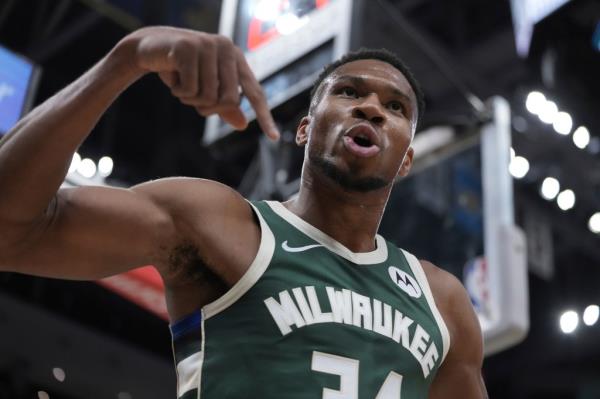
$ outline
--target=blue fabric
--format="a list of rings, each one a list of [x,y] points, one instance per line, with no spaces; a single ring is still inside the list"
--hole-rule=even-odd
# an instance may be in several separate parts
[[[185,317],[177,321],[169,326],[172,334],[173,338],[176,339],[187,332],[195,328],[197,328],[201,325],[202,317],[201,311],[196,311]]]

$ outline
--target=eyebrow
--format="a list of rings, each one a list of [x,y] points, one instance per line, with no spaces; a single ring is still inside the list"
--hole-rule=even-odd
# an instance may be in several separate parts
[[[352,75],[337,75],[340,77],[337,77],[332,80],[332,84],[335,84],[340,81],[349,81],[355,85],[359,86],[363,86],[367,84],[367,80],[363,77]],[[384,88],[391,93],[396,96],[401,97],[407,101],[408,101],[411,106],[413,106],[413,101],[411,97],[407,94],[400,90],[396,86],[389,84],[383,84]]]

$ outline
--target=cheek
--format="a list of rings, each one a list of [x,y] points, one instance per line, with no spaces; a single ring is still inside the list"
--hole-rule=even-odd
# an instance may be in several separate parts
[[[305,151],[308,155],[313,156],[319,156],[324,153],[325,149],[325,141],[323,133],[323,124],[321,120],[310,123],[312,124],[307,128],[309,131],[308,140],[306,144]]]
[[[324,112],[322,111],[315,114],[314,122],[310,126],[309,146],[326,147],[331,145],[336,142],[339,135],[342,129],[344,120],[342,112],[334,107],[330,107]]]
[[[405,152],[410,145],[412,140],[412,132],[409,124],[406,123],[399,126],[395,130],[390,136],[391,145],[395,148],[397,152]]]
[[[406,152],[401,151],[397,151],[395,152],[390,152],[388,157],[386,169],[388,169],[389,173],[393,175],[397,174],[398,172],[402,166],[405,156]]]
[[[407,153],[410,146],[412,137],[408,127],[406,130],[396,136],[392,144],[394,151],[391,151],[398,166],[401,166]]]

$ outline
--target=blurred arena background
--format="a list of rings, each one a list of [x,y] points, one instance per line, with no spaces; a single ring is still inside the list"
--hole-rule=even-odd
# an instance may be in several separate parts
[[[415,140],[417,159],[414,176],[396,187],[381,229],[386,236],[462,276],[476,306],[484,313],[487,298],[496,288],[480,283],[492,243],[485,241],[483,226],[488,223],[482,202],[494,195],[481,171],[482,163],[494,161],[478,152],[481,134],[494,122],[488,98],[504,97],[511,113],[506,128],[512,143],[505,162],[512,186],[508,206],[528,255],[521,288],[504,279],[503,300],[523,307],[504,310],[527,318],[510,340],[499,344],[486,336],[488,349],[483,372],[491,398],[538,399],[596,399],[600,397],[600,148],[600,7],[598,0],[312,0],[153,0],[3,0],[0,4],[0,136],[21,116],[86,71],[123,36],[141,26],[161,24],[228,34],[244,48],[267,93],[283,135],[277,146],[263,140],[255,123],[244,133],[232,133],[216,119],[204,119],[172,97],[156,76],[147,76],[132,86],[111,107],[75,156],[65,185],[100,184],[127,186],[150,179],[176,175],[210,178],[228,184],[250,198],[285,199],[296,192],[303,152],[293,142],[296,124],[307,109],[310,81],[321,66],[343,51],[361,46],[386,47],[398,53],[412,68],[426,93],[427,109]],[[80,399],[97,398],[132,399],[174,397],[176,388],[161,283],[151,268],[146,268],[99,282],[68,282],[0,273],[0,398]],[[456,171],[448,185],[447,170]],[[413,239],[416,233],[432,242]]]

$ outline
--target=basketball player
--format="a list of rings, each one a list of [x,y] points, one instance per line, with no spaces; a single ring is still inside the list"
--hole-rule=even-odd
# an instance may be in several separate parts
[[[273,140],[279,136],[261,89],[241,53],[227,38],[193,31],[154,26],[131,33],[87,73],[25,116],[0,143],[0,265],[2,270],[56,278],[91,280],[105,277],[148,264],[154,264],[164,279],[177,365],[179,399],[201,398],[450,399],[487,398],[481,375],[483,336],[463,286],[450,274],[388,243],[376,233],[395,177],[408,174],[413,156],[411,142],[421,110],[421,94],[409,72],[393,55],[378,51],[355,54],[330,67],[318,82],[307,114],[297,128],[296,143],[306,148],[299,196],[287,202],[247,202],[237,192],[216,182],[189,178],[160,179],[127,189],[99,187],[59,189],[73,154],[109,105],[128,86],[147,73],[157,73],[174,95],[206,116],[216,114],[241,131],[247,125],[239,106],[241,89],[254,108],[262,130]]]

